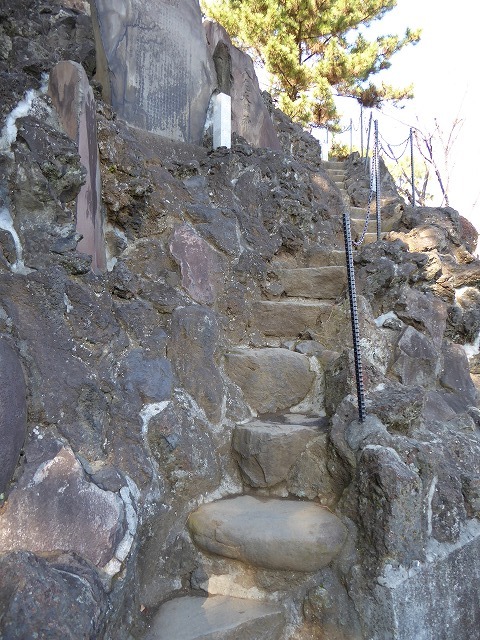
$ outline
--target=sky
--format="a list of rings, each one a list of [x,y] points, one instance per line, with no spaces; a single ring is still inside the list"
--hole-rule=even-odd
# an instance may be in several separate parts
[[[463,120],[450,156],[450,205],[471,221],[480,232],[480,83],[478,79],[478,27],[476,17],[477,0],[459,0],[455,3],[444,0],[398,0],[397,6],[366,32],[370,37],[390,33],[403,34],[406,27],[422,29],[421,41],[415,46],[410,45],[393,56],[391,68],[378,77],[395,86],[414,84],[414,100],[406,101],[404,109],[390,107],[382,109],[382,113],[375,112],[373,117],[378,119],[380,135],[391,144],[399,144],[408,137],[410,124],[426,131],[433,130],[434,117],[445,132],[449,132],[456,118]],[[354,100],[349,100],[349,106],[339,105],[340,110],[345,109],[345,116],[342,125],[347,126],[351,117],[359,124],[359,107]],[[358,127],[352,142],[360,148]]]

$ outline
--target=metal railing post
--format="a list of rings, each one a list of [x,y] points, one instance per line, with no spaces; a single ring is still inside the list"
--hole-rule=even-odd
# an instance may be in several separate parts
[[[350,119],[350,154],[352,154],[353,146],[353,121],[351,117]]]
[[[363,158],[364,143],[363,136],[364,135],[363,128],[363,105],[361,105],[360,116],[360,124],[361,144],[361,158]]]
[[[416,206],[415,197],[415,193],[414,170],[414,166],[413,143],[413,131],[411,127],[410,130],[410,143],[411,165],[411,177],[412,199],[412,206],[414,207]]]
[[[369,147],[371,131],[372,113],[370,113],[367,138],[366,157],[366,161],[365,166],[366,170],[369,165],[368,155],[369,153]]]
[[[364,422],[366,415],[364,387],[360,345],[360,337],[356,291],[351,232],[350,220],[348,212],[344,210],[343,217],[343,222],[347,270],[348,287],[350,304],[352,332],[354,356],[359,419],[360,423]]]
[[[376,159],[375,168],[376,172],[375,177],[376,199],[376,209],[377,231],[377,240],[379,241],[381,238],[381,214],[380,199],[381,195],[380,174],[379,147],[378,124],[378,120],[375,120],[374,125],[374,143],[375,147],[374,151],[374,155]]]

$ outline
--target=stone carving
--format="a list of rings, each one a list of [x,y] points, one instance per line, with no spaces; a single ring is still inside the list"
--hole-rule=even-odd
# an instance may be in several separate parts
[[[92,14],[97,45],[97,78],[102,83],[104,99],[111,103],[116,112],[130,124],[174,140],[193,143],[201,143],[209,101],[216,85],[213,61],[208,52],[201,24],[201,14],[198,0],[125,0],[113,3],[107,0],[92,0]]]
[[[101,202],[101,185],[96,130],[96,109],[94,97],[86,73],[80,64],[70,61],[62,61],[55,66],[50,75],[49,86],[49,94],[58,113],[60,121],[68,136],[77,143],[81,161],[86,170],[86,180],[77,197],[76,210],[76,227],[82,238],[77,246],[78,251],[92,256],[92,269],[103,271],[106,266],[106,261]]]
[[[222,92],[230,93],[232,98],[232,130],[256,147],[264,147],[279,151],[281,147],[268,111],[264,103],[252,61],[250,57],[232,45],[230,38],[224,28],[216,22],[207,19],[204,23],[208,43],[217,71],[218,84]],[[228,68],[225,47],[228,48],[231,61],[231,73],[233,80],[231,84],[231,91],[228,91]]]

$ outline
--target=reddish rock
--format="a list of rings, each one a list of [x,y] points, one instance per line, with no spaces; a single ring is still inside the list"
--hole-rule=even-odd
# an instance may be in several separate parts
[[[49,87],[49,94],[58,113],[60,121],[68,136],[77,143],[81,161],[87,172],[85,182],[77,197],[76,209],[77,231],[83,236],[77,246],[78,251],[92,256],[92,269],[97,270],[105,270],[106,260],[101,201],[101,184],[96,129],[96,107],[94,97],[86,73],[80,64],[70,61],[62,61],[55,66],[50,74]]]
[[[195,301],[201,304],[211,304],[216,300],[218,288],[221,282],[223,270],[221,257],[208,243],[195,232],[193,228],[186,224],[176,228],[170,242],[170,249],[181,270],[183,286]]]

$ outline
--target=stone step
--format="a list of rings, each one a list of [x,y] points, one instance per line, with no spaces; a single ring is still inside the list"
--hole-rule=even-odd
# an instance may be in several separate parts
[[[365,218],[351,218],[350,221],[353,234],[358,233],[356,234],[361,234],[363,231],[365,223]],[[368,232],[376,234],[377,224],[376,218],[370,218],[368,224],[368,229],[367,227]]]
[[[285,348],[238,348],[233,351],[226,353],[224,357],[224,364],[226,373],[240,388],[248,405],[255,411],[261,414],[266,413],[273,413],[289,409],[302,401],[308,394],[315,380],[315,373],[310,370],[310,363],[308,357]]]
[[[341,296],[344,291],[346,284],[346,268],[342,266],[326,266],[324,267],[314,267],[290,269],[282,269],[278,271],[278,275],[286,295],[290,297],[297,297],[312,298],[322,300],[334,300]]]
[[[155,616],[148,631],[143,640],[280,640],[284,630],[284,615],[280,607],[273,604],[244,599],[220,596],[206,597],[185,596],[164,603]]]
[[[254,488],[269,488],[287,480],[290,469],[298,460],[309,444],[324,432],[322,418],[310,418],[300,415],[290,415],[291,421],[275,421],[255,420],[245,424],[237,425],[233,431],[232,445],[234,456],[240,468],[243,480],[250,486]]]
[[[330,177],[335,178],[340,178],[345,179],[346,173],[343,169],[327,169],[327,172]]]
[[[374,233],[369,233],[365,234],[364,243],[364,244],[368,244],[373,243],[377,241],[377,234],[376,232]],[[383,232],[379,235],[381,235],[381,239],[385,238],[387,234]]]
[[[309,251],[307,259],[310,267],[337,266],[345,266],[346,262],[345,254],[345,250],[324,250],[320,248],[316,248]]]
[[[324,301],[298,300],[293,299],[284,301],[260,301],[255,303],[252,311],[253,327],[265,336],[288,337],[299,337],[306,329],[315,330],[320,328],[322,323],[328,319],[332,310],[333,302]]]
[[[363,207],[349,206],[349,210],[350,214],[352,217],[361,218],[365,218],[366,216],[367,211],[367,207]],[[371,218],[375,218],[375,213],[373,209],[371,209],[370,212],[370,216]]]
[[[193,541],[204,551],[224,557],[238,560],[247,564],[268,569],[307,572],[314,572],[328,565],[340,551],[346,539],[347,530],[338,518],[329,510],[313,502],[252,497],[248,494],[203,505],[189,517],[188,525]]]
[[[328,160],[330,161],[324,161],[322,162],[322,166],[327,169],[344,169],[344,161],[332,160]]]

